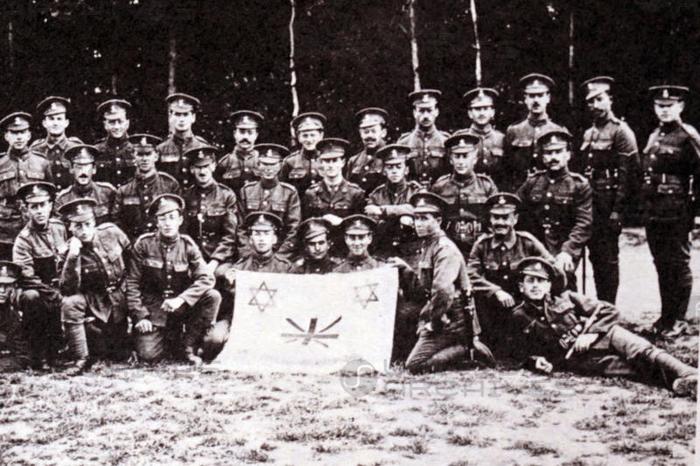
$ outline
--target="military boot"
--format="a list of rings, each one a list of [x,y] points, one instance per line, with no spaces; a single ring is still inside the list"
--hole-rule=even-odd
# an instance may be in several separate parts
[[[684,363],[667,352],[662,351],[655,357],[655,364],[661,371],[667,386],[672,389],[675,394],[681,396],[686,396],[690,398],[695,398],[697,394],[697,370],[694,368]]]
[[[86,331],[84,323],[66,323],[65,326],[66,335],[71,354],[75,360],[73,364],[65,371],[65,375],[74,376],[81,375],[90,369],[91,364],[88,347]]]

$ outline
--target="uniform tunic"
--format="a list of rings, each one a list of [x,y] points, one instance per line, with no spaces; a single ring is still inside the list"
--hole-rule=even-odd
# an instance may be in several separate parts
[[[401,215],[412,215],[413,209],[409,202],[411,196],[421,190],[422,186],[418,182],[404,180],[396,185],[388,183],[383,184],[370,193],[366,204],[380,207],[382,211],[380,218],[376,219],[378,223],[374,236],[374,250],[381,257],[399,256],[411,263],[419,251],[418,241],[414,231],[410,226],[403,226],[400,222]]]
[[[224,184],[234,191],[237,196],[240,194],[240,190],[248,181],[255,181],[259,179],[258,160],[258,150],[253,150],[246,152],[242,151],[238,146],[233,151],[223,156],[217,163],[217,167],[215,171],[215,178],[220,182]]]
[[[537,152],[535,143],[537,138],[548,131],[562,128],[561,126],[553,122],[548,118],[538,120],[526,119],[507,127],[504,144],[504,151],[503,168],[505,175],[502,185],[498,184],[502,191],[515,192],[526,179],[528,175],[544,168],[540,156]]]
[[[191,182],[190,174],[188,170],[186,162],[182,157],[185,152],[191,149],[207,146],[210,144],[203,138],[190,133],[184,137],[174,134],[172,134],[155,148],[160,157],[157,163],[158,170],[166,173],[178,180],[183,187],[187,187]]]
[[[343,179],[339,185],[330,189],[323,180],[311,186],[306,192],[303,200],[304,218],[315,217],[321,217],[326,214],[333,214],[343,218],[349,215],[363,213],[363,209],[365,205],[365,194],[359,186],[344,179]]]
[[[381,146],[369,152],[366,148],[354,155],[347,161],[345,169],[345,178],[349,181],[359,185],[365,192],[370,193],[381,184],[385,182],[386,178],[383,172],[383,161],[374,154],[381,148]]]
[[[397,144],[410,146],[411,150],[408,161],[409,173],[409,178],[418,181],[423,187],[427,188],[431,185],[441,176],[448,172],[448,162],[445,156],[445,140],[449,137],[449,133],[441,131],[434,127],[429,130],[425,131],[420,128],[416,128],[412,131],[401,135],[397,140]]]
[[[292,185],[296,188],[301,199],[309,187],[314,183],[321,180],[318,170],[318,151],[307,152],[303,148],[292,153],[284,159],[280,170],[279,179]]]
[[[95,144],[99,153],[95,163],[96,171],[95,180],[112,184],[117,188],[127,183],[135,175],[136,167],[136,163],[133,154],[133,145],[129,140],[126,134],[123,138],[119,139],[108,137]]]
[[[57,141],[51,144],[48,139],[38,139],[33,142],[30,147],[30,151],[43,157],[49,161],[51,173],[53,174],[53,181],[59,189],[63,189],[69,186],[73,181],[70,172],[70,163],[65,157],[66,150],[83,143],[78,137],[66,137],[65,134]]]
[[[117,191],[115,187],[109,183],[105,182],[91,182],[84,186],[74,183],[69,187],[59,192],[56,196],[54,207],[56,211],[63,205],[73,200],[80,198],[93,198],[97,203],[94,209],[97,224],[108,222],[113,222],[117,219],[112,217],[115,207],[115,202]]]
[[[505,138],[505,134],[489,125],[485,128],[480,128],[473,124],[469,128],[457,131],[453,134],[470,134],[478,136],[480,140],[478,147],[478,157],[474,169],[475,173],[482,173],[491,177],[498,186],[504,185],[505,177],[503,162]]]

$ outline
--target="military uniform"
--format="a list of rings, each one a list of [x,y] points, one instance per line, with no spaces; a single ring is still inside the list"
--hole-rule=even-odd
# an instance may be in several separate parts
[[[598,299],[615,303],[619,283],[619,236],[621,229],[620,218],[630,200],[633,178],[638,152],[636,138],[629,126],[610,111],[605,118],[595,120],[593,125],[585,131],[581,151],[585,162],[584,173],[588,178],[593,190],[593,233],[588,243]],[[599,77],[585,82],[587,89],[586,101],[609,90],[612,78]],[[612,213],[616,214],[615,221],[610,218]]]
[[[375,235],[375,251],[381,257],[398,256],[409,259],[417,254],[419,248],[417,239],[411,227],[401,225],[400,216],[412,214],[412,207],[408,201],[412,195],[420,191],[422,187],[417,181],[404,181],[396,185],[386,183],[378,187],[368,196],[367,205],[374,205],[380,207],[382,211]]]
[[[300,196],[303,196],[309,187],[313,184],[319,182],[320,178],[318,170],[318,151],[309,152],[303,149],[300,149],[293,152],[283,160],[282,167],[279,176],[280,180],[288,183],[295,187]]]
[[[136,168],[136,164],[133,155],[133,146],[126,135],[122,138],[117,140],[109,137],[101,140],[94,146],[99,150],[99,155],[96,161],[96,169],[95,180],[101,182],[109,183],[118,188],[126,183],[133,178]]]
[[[129,182],[118,189],[115,200],[115,206],[113,217],[129,236],[134,239],[138,238],[141,234],[155,230],[155,223],[147,216],[147,209],[156,197],[165,193],[179,193],[179,183],[171,176],[162,172],[158,172],[145,178],[141,178],[138,174]]]
[[[17,371],[25,369],[30,364],[29,349],[21,319],[20,311],[20,307],[17,301],[17,294],[15,297],[10,299],[4,303],[0,304],[0,373]],[[15,283],[18,279],[21,273],[19,266],[8,261],[0,261],[0,283],[9,284]]]
[[[350,158],[346,165],[346,179],[358,185],[366,192],[372,191],[385,181],[385,177],[383,173],[383,165],[381,159],[376,156],[376,151],[370,152],[366,149],[364,149]]]
[[[359,186],[344,179],[338,186],[330,188],[322,181],[320,181],[310,187],[305,194],[303,202],[305,218],[322,216],[326,214],[332,214],[342,218],[355,213],[361,213],[365,203],[365,194]]]
[[[302,256],[295,260],[290,273],[301,274],[324,274],[332,272],[335,267],[340,263],[340,259],[333,257],[329,254],[330,244],[327,245],[327,249],[324,256],[321,258],[312,257],[307,251],[305,246],[306,242],[316,239],[320,236],[324,235],[326,241],[330,241],[332,226],[326,219],[312,217],[301,222],[297,230],[297,249],[302,252]]]
[[[699,215],[700,209],[698,190],[700,183],[700,136],[695,128],[685,123],[674,122],[662,124],[651,133],[642,154],[643,183],[641,189],[647,239],[657,272],[662,306],[660,319],[653,325],[659,330],[671,329],[677,321],[683,319],[687,309],[692,287],[692,275],[690,267],[690,244],[688,235],[693,223],[693,215]],[[664,102],[683,98],[687,92],[686,88],[666,86],[651,89],[656,93],[656,100]]]
[[[56,209],[69,202],[79,198],[92,198],[96,200],[95,214],[97,224],[114,221],[117,219],[112,217],[117,192],[116,188],[109,183],[96,181],[84,186],[78,185],[75,183],[71,186],[59,192],[56,197],[54,205]]]
[[[258,156],[258,152],[254,149],[249,152],[245,152],[236,146],[233,151],[225,155],[218,161],[215,176],[220,181],[231,189],[238,195],[242,187],[247,183],[251,181],[255,181],[259,179],[259,173],[257,164]]]
[[[369,252],[369,246],[362,254],[352,254],[349,252],[345,258],[332,270],[336,273],[346,273],[360,271],[371,270],[382,266],[384,262],[372,256]],[[372,235],[376,229],[377,223],[371,218],[361,214],[356,214],[345,217],[338,228],[345,235]]]

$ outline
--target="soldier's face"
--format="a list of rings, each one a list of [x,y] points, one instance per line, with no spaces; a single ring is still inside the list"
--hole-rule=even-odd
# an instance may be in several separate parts
[[[111,138],[117,139],[121,139],[126,133],[129,128],[130,124],[130,120],[126,119],[126,111],[121,111],[116,115],[111,115],[104,118],[103,123],[105,130]]]
[[[541,277],[530,275],[524,275],[519,285],[520,292],[524,295],[526,299],[533,301],[541,301],[550,293],[551,287],[551,281]]]
[[[33,223],[38,226],[45,226],[48,222],[53,206],[53,202],[46,200],[48,201],[34,202],[27,203],[27,214]]]
[[[252,248],[259,254],[267,254],[272,250],[277,241],[277,236],[274,230],[268,229],[263,230],[257,229],[250,229],[250,241]]]
[[[178,110],[170,109],[170,122],[174,131],[179,132],[189,132],[196,120],[196,115],[193,110],[187,111]]]
[[[54,136],[62,136],[69,125],[69,121],[67,118],[65,113],[60,113],[58,114],[50,115],[45,117],[42,121],[42,125],[46,130],[49,135]]]
[[[88,163],[84,164],[72,164],[70,171],[77,183],[82,186],[89,184],[92,180],[95,173],[95,165],[92,163]]]
[[[518,214],[514,212],[508,213],[504,213],[490,212],[490,222],[494,236],[501,238],[507,236],[514,228],[518,220]]]
[[[142,150],[134,151],[134,157],[138,170],[143,173],[147,173],[155,169],[155,166],[159,156],[155,149],[146,151]]]
[[[495,109],[493,105],[486,105],[480,104],[478,105],[470,106],[468,110],[468,115],[471,121],[478,126],[484,126],[490,123],[493,119],[495,115]]]
[[[586,101],[587,107],[589,111],[594,118],[599,118],[603,117],[608,114],[611,110],[612,106],[612,98],[607,92],[603,92],[597,95]]]
[[[320,170],[323,176],[327,178],[334,179],[342,174],[342,170],[345,164],[345,161],[343,157],[329,157],[325,158],[319,158],[319,162]]]
[[[453,168],[455,173],[461,175],[468,175],[473,173],[474,168],[477,158],[477,149],[475,148],[467,153],[452,153],[450,157],[452,162]]]
[[[260,159],[258,162],[258,166],[260,170],[260,173],[263,179],[267,180],[271,180],[276,178],[281,168],[281,161],[275,161],[273,162],[268,159]]]
[[[258,130],[255,128],[246,128],[236,127],[233,134],[236,146],[237,146],[246,151],[250,151],[254,145],[257,140],[258,136]]]
[[[417,236],[422,237],[428,236],[436,232],[440,229],[441,217],[437,217],[432,214],[428,213],[417,213],[414,217],[414,226]]]
[[[206,164],[194,164],[190,166],[190,173],[192,174],[195,184],[201,187],[209,186],[214,180],[213,176],[216,166],[215,162],[211,162]]]
[[[297,137],[298,141],[302,146],[305,150],[310,151],[315,150],[317,144],[323,137],[324,133],[322,131],[315,129],[310,130],[304,130],[299,132]]]
[[[349,255],[354,256],[363,256],[367,254],[370,245],[372,241],[372,234],[345,234],[345,242],[348,248]]]
[[[360,128],[359,133],[360,133],[360,137],[365,148],[372,150],[377,148],[379,144],[384,142],[387,133],[385,128],[378,124],[376,125]]]
[[[655,102],[654,107],[655,112],[658,119],[661,123],[670,123],[674,122],[681,121],[681,114],[684,108],[684,102],[680,101],[670,103],[664,102]]]
[[[79,222],[71,221],[69,228],[70,232],[83,243],[92,242],[94,238],[96,230],[96,223],[94,217],[88,220]]]
[[[433,126],[439,114],[439,110],[437,107],[437,103],[421,103],[414,105],[413,115],[415,120],[418,125],[422,127],[429,128]]]
[[[308,257],[315,260],[319,260],[324,259],[327,255],[330,248],[330,243],[325,233],[305,241],[304,248],[306,253]]]
[[[16,290],[16,285],[13,283],[0,283],[0,304],[4,304],[12,301],[14,297]]]
[[[181,212],[177,210],[175,210],[156,216],[158,230],[161,236],[168,238],[173,238],[178,235],[180,226],[183,222],[183,218]]]
[[[543,161],[548,170],[553,171],[558,171],[568,166],[568,162],[570,158],[570,151],[566,148],[560,148],[558,149],[544,149],[542,153]]]
[[[11,149],[16,150],[22,150],[27,147],[28,144],[31,137],[31,133],[28,128],[27,130],[16,131],[8,130],[5,134],[5,139]]]
[[[405,162],[401,161],[396,162],[391,162],[385,163],[383,169],[386,176],[389,182],[395,184],[400,183],[404,179],[408,172]]]
[[[550,102],[550,92],[538,92],[536,93],[525,93],[524,98],[525,104],[530,114],[541,114],[546,112],[547,107]]]

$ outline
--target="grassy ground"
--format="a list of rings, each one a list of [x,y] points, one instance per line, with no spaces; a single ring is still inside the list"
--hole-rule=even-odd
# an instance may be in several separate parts
[[[70,379],[60,374],[43,375],[21,374],[0,376],[0,464],[170,464],[175,463],[206,464],[274,463],[283,464],[430,464],[451,465],[494,464],[560,464],[575,465],[630,464],[691,464],[696,422],[694,401],[672,397],[667,391],[617,379],[585,378],[561,373],[548,378],[523,371],[478,370],[414,376],[398,371],[376,379],[366,379],[370,393],[364,396],[349,396],[339,376],[251,375],[216,372],[169,364],[151,368],[100,363],[92,374]],[[624,317],[633,324],[650,324],[655,318],[658,306],[653,271],[646,247],[624,246],[622,252],[624,284],[619,295]],[[697,334],[668,345],[668,349],[685,360],[697,363]],[[693,264],[699,293],[700,260],[696,251]]]

